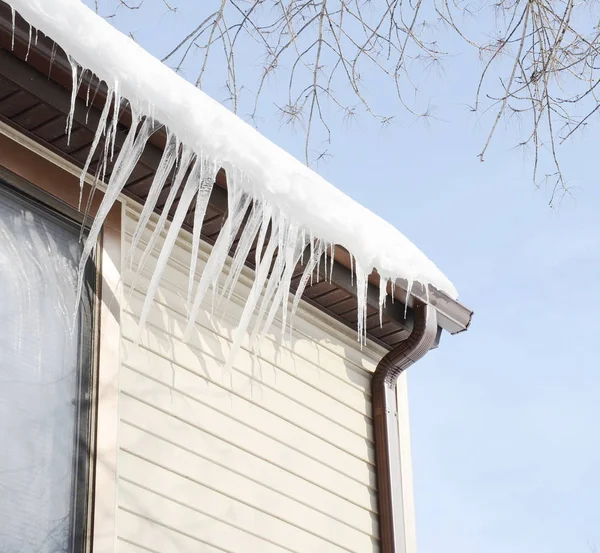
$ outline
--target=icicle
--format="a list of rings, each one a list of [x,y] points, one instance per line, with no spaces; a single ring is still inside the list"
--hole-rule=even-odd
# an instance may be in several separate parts
[[[240,347],[255,308],[260,298],[262,290],[266,281],[278,240],[275,229],[277,225],[273,223],[272,228],[272,234],[269,240],[264,254],[261,259],[260,265],[257,268],[254,281],[248,297],[237,328],[234,332],[233,343],[228,356],[225,366],[226,371],[230,369],[236,354]]]
[[[294,298],[290,317],[291,321],[290,326],[290,336],[293,329],[292,327],[294,318],[303,293],[315,269],[317,262],[321,255],[320,251],[323,246],[323,244],[319,239],[316,248],[316,253],[310,257],[306,265],[302,276],[297,287]]]
[[[412,289],[413,285],[413,281],[408,279],[407,283],[406,302],[405,300],[404,316],[405,320],[407,317],[407,312],[411,294]]]
[[[330,285],[332,283],[334,266],[335,260],[335,244],[332,243],[330,247],[330,266],[329,277],[329,281]]]
[[[16,20],[16,12],[15,8],[11,6],[12,31],[11,48],[13,51],[14,49],[15,38]]]
[[[80,189],[78,205],[78,210],[80,210],[81,206],[84,184],[88,170],[101,138],[106,131],[106,123],[110,109],[110,107],[112,96],[109,90],[106,100],[94,137],[93,141],[91,146],[85,163],[80,176]]]
[[[79,74],[77,87],[77,91],[79,91],[81,89],[85,76],[86,71],[87,73],[87,69],[82,67],[81,69],[81,73]]]
[[[109,159],[109,153],[112,134],[112,125],[107,125],[103,151],[102,158],[102,163],[103,173],[102,180],[104,180],[104,175],[108,169]]]
[[[318,257],[316,269],[316,283],[318,284],[320,281],[320,272],[321,258],[325,256],[327,251],[328,245],[327,243],[324,243],[324,249],[321,255]],[[325,261],[325,267],[327,264],[325,259]]]
[[[140,239],[156,206],[157,201],[167,178],[173,168],[177,155],[175,135],[168,133],[166,146],[158,166],[152,183],[146,199],[132,238],[132,243],[125,264],[132,268],[133,255],[137,248]],[[187,155],[186,168],[191,158],[192,153],[188,151],[183,155]],[[106,103],[105,109],[110,104]]]
[[[93,182],[91,188],[90,194],[88,196],[84,213],[83,220],[80,231],[79,241],[82,241],[86,223],[90,210],[94,195],[97,188],[98,183],[104,179],[104,176],[101,171],[101,164],[97,169],[95,173]],[[102,173],[102,179],[100,177]]]
[[[66,124],[67,144],[68,146],[70,143],[71,133],[74,116],[76,99],[77,94],[78,90],[78,65],[70,55],[68,59],[71,66],[72,74],[72,90],[71,95],[70,110],[68,115]]]
[[[379,317],[380,327],[384,326],[383,325],[383,311],[386,301],[388,280],[381,276],[379,286]]]
[[[213,290],[216,286],[216,280],[219,274],[222,270],[231,246],[233,240],[232,233],[232,228],[237,225],[237,220],[240,216],[241,207],[244,203],[241,191],[232,182],[228,187],[228,206],[229,214],[224,224],[214,245],[210,256],[204,268],[195,294],[192,308],[188,316],[188,321],[184,336],[186,338],[190,336],[198,314],[201,304],[210,285],[213,284]]]
[[[298,239],[298,231],[297,227],[292,227],[288,233],[288,246],[286,250],[285,270],[280,283],[278,293],[281,297],[280,302],[282,306],[282,316],[281,335],[284,335],[287,322],[289,297],[291,282],[294,270],[298,263],[299,258],[304,250],[304,243]],[[270,324],[264,330],[268,331]]]
[[[164,243],[161,248],[159,256],[150,281],[140,316],[139,327],[140,330],[144,327],[161,279],[164,271],[168,263],[169,257],[180,231],[190,205],[197,192],[199,185],[199,179],[189,179],[186,184],[182,195],[178,204]]]
[[[188,170],[189,164],[193,155],[191,151],[184,149],[182,156],[182,162],[172,183],[168,196],[157,223],[138,264],[136,279],[139,274],[144,267],[154,248],[163,230],[173,203]],[[198,163],[197,158],[195,163]]]
[[[192,297],[193,287],[200,243],[202,225],[210,197],[211,192],[213,188],[218,168],[214,162],[203,162],[204,170],[200,178],[199,186],[196,199],[196,203],[194,213],[191,262],[189,272],[189,280],[187,301],[190,302]]]
[[[314,256],[315,250],[315,239],[311,229],[310,234],[310,250],[309,259],[312,260]],[[312,271],[310,275],[310,284],[312,287],[314,280],[314,270]],[[315,268],[316,266],[316,261],[318,261],[317,259],[315,262]]]
[[[263,219],[263,205],[256,200],[252,206],[252,211],[245,226],[232,261],[230,270],[223,287],[223,297],[229,300],[234,290],[235,284],[238,280],[253,243],[259,231],[261,223]]]
[[[301,232],[302,235],[301,238],[303,244],[306,245],[306,230],[303,228]],[[304,265],[304,259],[305,253],[304,248],[303,250],[300,261],[301,265]]]
[[[258,342],[258,338],[266,333],[271,324],[280,302],[277,302],[278,291],[282,280],[285,268],[285,258],[284,249],[281,243],[288,243],[287,232],[288,231],[284,216],[280,213],[278,219],[278,226],[276,231],[278,246],[274,265],[268,280],[267,285],[256,320],[254,324],[254,328],[250,342],[255,346]],[[264,325],[263,322],[266,314],[267,316]],[[267,315],[267,310],[271,307]]]
[[[220,303],[222,296],[219,292],[218,282],[223,272],[227,257],[238,234],[251,204],[252,198],[247,194],[243,190],[237,183],[239,182],[239,176],[235,170],[229,168],[227,172],[229,180],[228,185],[228,217],[225,225],[226,229],[226,239],[223,243],[223,249],[219,254],[219,269],[211,273],[209,285],[212,289],[212,296],[211,311],[214,312],[215,305]],[[222,228],[221,233],[224,232]]]
[[[266,315],[268,318],[267,311],[274,304],[279,281],[282,275],[274,272],[272,272],[267,281],[265,290],[260,301],[260,305],[249,340],[252,349],[254,353],[258,353],[258,349],[261,339],[266,332],[265,328],[266,324],[263,324]]]
[[[85,120],[87,125],[91,107],[94,103],[97,95],[100,88],[101,82],[98,78],[97,81],[95,88],[94,93],[90,101],[86,104],[88,109],[86,111],[86,115]],[[109,87],[108,86],[108,91],[111,95],[112,94],[113,90]],[[89,85],[91,85],[91,81],[90,79]],[[88,88],[88,94],[89,92],[89,86]],[[54,45],[53,47],[53,52],[54,50]],[[107,131],[107,136],[108,134],[108,129]]]
[[[257,242],[257,246],[255,252],[255,268],[257,268],[260,264],[265,241],[272,215],[273,211],[271,205],[268,204],[263,207],[262,223],[261,228]]]
[[[239,203],[234,204],[234,210],[231,216],[233,217],[231,227],[229,231],[230,232],[229,241],[227,248],[227,256],[229,253],[233,243],[239,232],[244,219],[250,208],[252,200],[251,196],[244,193],[240,196]],[[213,286],[213,294],[217,293],[217,283],[222,271],[218,271],[213,277],[212,288]],[[225,264],[225,258],[222,263]]]
[[[261,329],[262,323],[269,308],[274,300],[278,285],[281,279],[284,266],[278,255],[275,259],[274,266],[270,274],[266,283],[266,288],[260,302],[259,310],[254,323],[254,327],[250,339],[250,343],[256,353],[258,347],[259,339],[262,334]],[[277,234],[283,231],[281,223],[278,225]]]
[[[278,233],[278,243],[276,255],[278,260],[281,260],[280,263],[283,263],[284,256],[283,252],[286,244],[287,238],[286,230],[288,226],[286,223],[287,219],[284,213],[280,211],[279,216],[279,224],[280,230]]]
[[[357,259],[356,261],[356,283],[357,305],[357,326],[358,340],[362,347],[366,342],[366,305],[368,281],[368,273],[363,269]]]
[[[35,32],[35,38],[34,43],[36,47],[38,43],[38,30],[36,27]]]
[[[149,136],[151,127],[150,122],[146,117],[140,125],[140,117],[133,111],[131,128],[116,161],[115,165],[101,203],[91,227],[83,249],[79,267],[79,275],[77,293],[78,302],[80,301],[83,285],[85,268],[89,257],[96,243],[105,219],[114,203],[117,199],[131,172],[137,163]]]
[[[212,190],[212,183],[208,183],[209,194],[203,194],[202,189],[205,179],[205,173],[207,170],[207,162],[201,152],[196,165],[200,167],[200,172],[194,171],[187,179],[196,178],[198,181],[198,190],[196,196],[196,201],[194,207],[194,215],[192,229],[192,249],[190,259],[190,264],[188,273],[188,283],[187,302],[190,303],[191,301],[200,246],[200,241],[203,221],[209,197]]]
[[[351,252],[349,252],[350,263],[351,281],[351,286],[354,286],[354,271],[355,273],[354,264],[354,258]]]
[[[56,54],[56,50],[57,46],[55,42],[53,42],[51,53],[50,61],[48,71],[48,78],[50,78],[53,65],[55,60]]]
[[[120,116],[119,111],[120,110],[121,98],[119,94],[119,82],[115,80],[114,87],[114,108],[112,122],[112,133],[111,156],[111,161],[113,160],[114,156],[115,143],[117,134],[119,117]],[[151,117],[152,121],[154,119]]]
[[[25,58],[25,62],[27,62],[29,56],[32,39],[32,26],[30,23],[29,28],[29,32],[28,45],[26,54]]]

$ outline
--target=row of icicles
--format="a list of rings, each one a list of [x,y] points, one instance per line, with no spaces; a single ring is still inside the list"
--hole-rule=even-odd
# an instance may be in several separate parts
[[[213,305],[230,298],[251,250],[255,248],[253,263],[255,268],[254,280],[235,333],[228,361],[230,365],[246,334],[250,334],[250,344],[255,347],[270,329],[277,314],[281,310],[281,332],[283,337],[287,328],[292,331],[292,321],[305,288],[322,274],[320,266],[323,262],[325,278],[333,276],[335,246],[324,241],[265,199],[248,194],[246,190],[255,190],[240,171],[225,161],[219,162],[191,149],[167,130],[166,144],[133,236],[131,247],[126,256],[126,265],[133,266],[133,255],[148,224],[163,190],[168,187],[168,196],[136,268],[136,280],[155,249],[159,250],[158,260],[153,270],[140,316],[139,329],[144,327],[165,268],[189,210],[193,209],[192,247],[187,298],[189,307],[185,339],[189,338],[207,292],[212,289]],[[77,293],[79,298],[83,287],[84,269],[97,241],[108,213],[117,200],[138,162],[150,137],[161,125],[154,120],[151,113],[145,113],[120,96],[118,84],[107,85],[106,99],[80,179],[79,209],[82,208],[84,182],[98,148],[102,148],[84,210],[87,218],[95,191],[102,186],[104,196],[84,241],[83,254],[80,262]],[[195,276],[201,238],[202,223],[219,168],[225,168],[227,176],[228,215],[197,283]],[[73,124],[78,95],[87,75],[86,107],[89,111],[99,91],[101,82],[69,56],[73,81],[70,111],[67,118],[66,133],[69,141]],[[350,252],[351,271],[355,276],[358,311],[357,334],[361,346],[366,343],[366,309],[369,268],[363,268]],[[115,154],[119,117],[128,103],[131,111],[131,123],[128,133],[119,150]],[[380,278],[379,319],[381,325],[383,308],[386,301],[389,279]],[[292,277],[299,262],[304,264],[303,272],[292,299],[290,292]],[[224,271],[230,251],[239,233],[239,239],[223,284],[219,280]],[[30,27],[28,53],[31,46],[32,32]],[[90,88],[92,81],[96,81],[95,91]],[[108,183],[105,178],[112,163]],[[14,45],[14,13],[13,9],[13,49]],[[172,214],[171,222],[167,225],[167,217]],[[171,213],[177,199],[175,211]]]

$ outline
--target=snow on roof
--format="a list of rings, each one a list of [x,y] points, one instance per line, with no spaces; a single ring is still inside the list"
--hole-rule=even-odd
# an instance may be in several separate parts
[[[116,160],[101,209],[92,228],[87,254],[100,230],[104,216],[121,191],[155,125],[160,122],[168,131],[168,144],[140,221],[140,234],[153,210],[152,195],[159,193],[172,166],[178,167],[176,179],[183,190],[179,205],[189,207],[195,199],[197,213],[203,215],[217,169],[223,167],[227,175],[230,215],[224,229],[195,292],[193,316],[209,286],[217,289],[216,281],[226,259],[230,244],[241,223],[240,212],[253,209],[245,234],[263,241],[266,248],[262,260],[264,266],[274,264],[278,279],[266,279],[269,269],[257,264],[255,297],[248,300],[248,321],[258,305],[263,316],[265,329],[281,303],[285,314],[290,274],[307,245],[313,251],[306,270],[333,244],[343,245],[354,258],[357,277],[357,296],[364,302],[368,275],[376,268],[382,280],[382,296],[388,282],[403,279],[410,284],[432,285],[455,299],[458,293],[449,280],[418,248],[393,226],[349,197],[299,161],[264,137],[252,127],[156,59],[78,0],[6,0],[31,26],[54,40],[69,55],[73,68],[74,95],[83,70],[89,70],[108,85],[108,98],[92,149],[96,149],[103,134],[109,143],[114,137],[116,107],[128,101],[133,114],[132,130]],[[171,228],[180,229],[184,207],[177,210]],[[359,306],[359,332],[363,333],[364,306]],[[228,277],[224,292],[231,289],[239,274]],[[259,299],[265,285],[271,304]],[[233,264],[236,268],[243,253],[239,246]],[[194,238],[196,249],[199,235]]]

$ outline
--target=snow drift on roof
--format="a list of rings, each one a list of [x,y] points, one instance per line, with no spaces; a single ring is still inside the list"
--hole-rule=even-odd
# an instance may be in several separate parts
[[[220,294],[230,294],[253,242],[258,239],[255,281],[240,324],[239,340],[257,309],[254,333],[259,334],[268,329],[277,311],[282,308],[285,327],[290,280],[293,270],[306,248],[311,251],[302,283],[292,304],[293,312],[305,286],[320,258],[335,244],[342,245],[354,256],[359,304],[359,338],[363,341],[367,279],[374,268],[380,274],[383,300],[388,283],[401,279],[411,284],[432,285],[455,299],[457,294],[453,285],[419,249],[394,227],[353,200],[149,54],[131,39],[122,34],[78,0],[6,0],[31,26],[54,40],[68,55],[73,67],[73,101],[84,71],[90,71],[107,84],[109,93],[89,158],[105,136],[104,162],[99,169],[100,178],[112,153],[116,129],[116,115],[125,101],[130,105],[133,117],[130,133],[116,159],[101,207],[94,221],[85,249],[88,256],[100,232],[104,218],[117,198],[136,164],[152,131],[160,124],[167,128],[168,142],[135,234],[132,249],[137,246],[168,175],[174,170],[176,176],[163,213],[167,214],[179,190],[181,197],[161,250],[159,263],[147,296],[141,323],[145,320],[162,274],[161,267],[167,260],[188,209],[195,202],[195,219],[193,242],[193,260],[197,257],[201,223],[218,168],[225,169],[228,183],[229,215],[199,282],[194,282],[195,262],[190,269],[190,327],[194,321],[204,295],[210,287]],[[223,286],[218,281],[234,238],[249,210],[250,214],[231,269]],[[167,228],[165,215],[160,221],[142,259],[142,265],[159,239],[159,233]]]

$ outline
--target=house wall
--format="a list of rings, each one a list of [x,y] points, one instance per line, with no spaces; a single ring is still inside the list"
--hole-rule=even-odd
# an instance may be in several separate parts
[[[278,346],[278,336],[267,336],[256,359],[245,349],[240,350],[230,374],[224,374],[223,366],[251,279],[249,270],[243,277],[230,302],[225,300],[210,314],[210,299],[199,317],[191,342],[184,343],[190,242],[188,233],[182,233],[167,267],[146,328],[138,334],[137,323],[151,267],[136,278],[133,271],[125,272],[122,323],[122,364],[120,376],[119,475],[117,529],[120,553],[139,551],[138,546],[161,552],[213,551],[270,553],[281,552],[377,552],[379,547],[370,392],[370,375],[384,352],[378,348],[359,350],[354,333],[307,306],[297,312],[292,340]],[[124,215],[123,228],[124,251],[128,251],[138,212],[135,204],[129,203]],[[198,270],[199,274],[211,248],[203,245]]]

